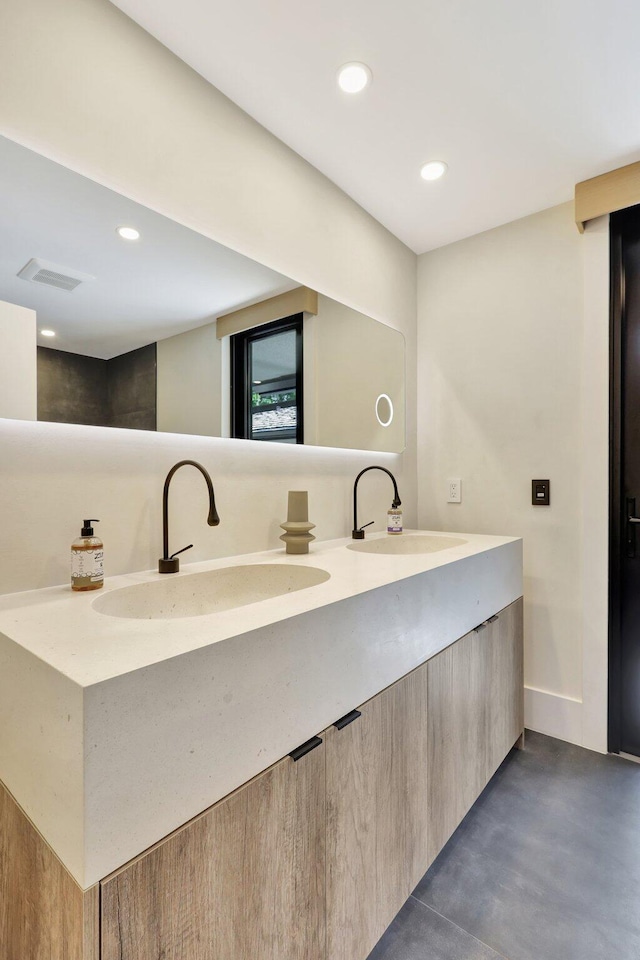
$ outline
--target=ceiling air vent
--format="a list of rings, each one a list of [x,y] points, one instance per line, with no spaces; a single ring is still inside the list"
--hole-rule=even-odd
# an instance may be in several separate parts
[[[72,291],[83,282],[94,280],[95,277],[69,269],[53,263],[39,259],[32,259],[18,272],[17,276],[25,280],[44,284],[68,291]]]

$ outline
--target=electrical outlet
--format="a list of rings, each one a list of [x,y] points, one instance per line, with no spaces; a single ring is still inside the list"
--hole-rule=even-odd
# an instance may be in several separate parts
[[[451,478],[448,482],[448,503],[461,503],[461,478]]]

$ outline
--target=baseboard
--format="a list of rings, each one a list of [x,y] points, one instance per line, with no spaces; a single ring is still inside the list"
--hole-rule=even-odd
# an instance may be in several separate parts
[[[582,745],[582,701],[529,687],[525,687],[524,701],[525,707],[525,726],[530,729],[578,745]]]

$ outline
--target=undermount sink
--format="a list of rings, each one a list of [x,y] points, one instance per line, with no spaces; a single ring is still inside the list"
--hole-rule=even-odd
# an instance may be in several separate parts
[[[392,555],[411,555],[432,553],[459,546],[469,542],[464,539],[444,536],[430,535],[403,535],[390,535],[384,538],[377,539],[356,541],[347,545],[347,549],[365,553]]]
[[[92,605],[94,610],[108,616],[132,619],[175,619],[202,616],[227,610],[305,589],[323,583],[330,578],[330,573],[315,567],[282,563],[278,564],[254,564],[220,568],[200,573],[167,576],[163,578],[118,589],[97,598]]]

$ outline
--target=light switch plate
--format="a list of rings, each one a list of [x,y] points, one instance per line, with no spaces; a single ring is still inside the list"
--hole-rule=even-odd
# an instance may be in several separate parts
[[[448,481],[448,503],[461,503],[461,478],[450,478]]]
[[[550,505],[550,479],[534,479],[532,482],[532,505]]]

